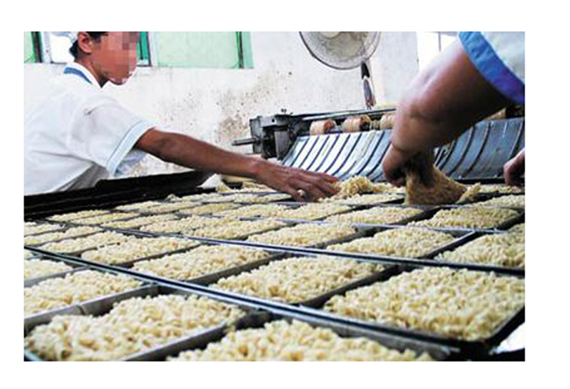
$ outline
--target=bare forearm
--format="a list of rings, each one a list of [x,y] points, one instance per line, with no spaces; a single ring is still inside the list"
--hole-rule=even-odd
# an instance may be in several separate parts
[[[507,105],[508,101],[487,82],[473,65],[464,51],[460,42],[455,42],[413,81],[398,109],[394,130],[392,136],[392,143],[396,148],[413,154],[445,144],[456,138],[474,124]]]
[[[288,193],[296,199],[301,200],[299,190],[305,191],[312,200],[334,194],[338,191],[332,184],[338,180],[328,175],[321,173],[306,172],[299,169],[289,168],[262,159],[250,157],[222,149],[210,144],[182,134],[168,133],[154,129],[150,129],[139,139],[135,147],[151,154],[165,161],[204,171],[252,178],[277,190]]]
[[[151,130],[138,142],[137,147],[156,156],[162,160],[198,170],[255,178],[260,167],[265,161],[243,155],[225,150],[208,143],[182,134],[172,133],[167,133],[156,130]]]

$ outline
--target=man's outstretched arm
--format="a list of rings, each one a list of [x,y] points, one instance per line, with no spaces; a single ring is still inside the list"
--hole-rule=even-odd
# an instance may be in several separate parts
[[[391,145],[383,163],[386,178],[395,185],[402,185],[404,180],[404,168],[410,160],[417,159],[415,166],[425,164],[429,159],[424,155],[435,147],[443,145],[458,137],[472,125],[508,105],[509,100],[497,91],[479,72],[470,61],[461,43],[456,41],[436,58],[431,64],[414,79],[397,109],[394,129],[391,138]],[[417,169],[421,174],[430,170],[423,168]],[[430,177],[424,177],[426,182]]]
[[[181,134],[164,132],[156,129],[149,129],[139,140],[134,147],[154,155],[162,160],[198,170],[251,178],[275,189],[289,194],[298,200],[302,200],[299,190],[305,191],[312,200],[333,195],[338,191],[331,185],[338,180],[328,174],[308,172],[300,169],[289,168],[258,158],[251,157],[225,150],[203,141]]]

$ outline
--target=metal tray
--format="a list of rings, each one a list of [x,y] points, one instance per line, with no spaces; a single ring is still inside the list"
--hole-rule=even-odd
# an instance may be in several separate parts
[[[264,219],[273,218],[280,221],[290,223],[303,223],[316,221],[320,221],[325,218],[330,216],[337,215],[354,211],[359,210],[364,206],[359,205],[337,204],[352,208],[351,209],[319,218],[315,219],[292,219],[276,216],[239,216],[235,218],[242,220],[260,220]],[[287,207],[291,209],[297,209],[304,206],[313,203],[303,202],[298,202],[276,201],[268,204],[277,205],[282,205]],[[260,205],[260,203],[247,203],[247,205]],[[215,214],[210,214],[210,216],[215,217],[223,217]],[[246,204],[244,203],[238,203],[241,204]]]
[[[493,231],[505,230],[516,224],[520,223],[524,218],[524,212],[519,209],[509,208],[518,212],[518,214],[506,220],[497,226],[490,228],[477,228],[445,227],[429,227],[430,229],[437,230],[444,232],[449,231],[469,231],[473,232],[478,231],[484,232]],[[427,210],[412,220],[405,221],[405,225],[407,225],[412,221],[419,221],[431,219],[438,211],[447,209],[462,208],[466,208],[465,206],[455,205],[446,205],[444,206],[437,206],[429,210]],[[396,223],[399,225],[403,223]]]
[[[492,333],[488,338],[475,341],[460,340],[435,333],[431,333],[419,330],[406,329],[387,324],[383,324],[371,321],[367,321],[324,311],[323,309],[317,309],[314,307],[307,307],[301,306],[299,308],[302,312],[323,318],[334,320],[375,331],[387,332],[397,334],[408,337],[447,345],[461,350],[465,353],[476,357],[480,357],[487,354],[493,347],[498,345],[505,339],[518,327],[524,323],[525,311],[524,307],[509,318]],[[403,272],[421,268],[421,266],[413,266],[402,266],[389,273],[383,275],[384,278],[376,281],[384,281]],[[323,308],[324,304],[318,308]]]
[[[271,195],[280,194],[287,195],[286,193],[280,192],[235,192],[237,193],[228,192],[220,193],[218,192],[219,195],[223,197],[226,196],[230,196],[238,194],[249,195],[254,195],[260,197]],[[254,205],[255,204],[273,204],[277,202],[294,202],[294,200],[290,195],[289,199],[275,200],[264,202],[239,201],[229,201],[234,202],[240,204]],[[227,200],[223,201],[215,200],[199,200],[205,204],[210,204],[214,203],[227,202]]]
[[[196,294],[238,306],[248,313],[252,311],[250,307],[225,299],[200,293],[162,284],[151,284],[132,291],[82,303],[69,307],[63,313],[63,309],[59,314],[82,315],[87,315],[100,316],[110,311],[116,303],[122,301],[135,297],[157,296],[161,295],[176,294],[185,295]],[[179,352],[187,348],[190,341],[205,341],[225,331],[229,326],[223,324],[208,329],[198,330],[191,334],[159,346],[134,354],[128,356],[122,359],[126,361],[147,360],[154,359],[158,355],[162,354],[166,355]],[[24,322],[24,336],[27,336],[36,326],[49,323],[54,315],[48,313],[28,318]],[[25,350],[25,357],[30,360],[40,361],[43,360],[30,351]],[[231,322],[230,326],[235,324]]]
[[[430,259],[442,252],[459,246],[466,240],[468,236],[471,236],[475,232],[463,230],[450,230],[445,232],[455,237],[455,239],[438,247],[431,251],[419,257],[411,257],[409,258],[426,259]],[[414,227],[410,227],[399,225],[385,225],[383,226],[376,226],[368,232],[366,237],[371,237],[380,232],[398,229],[409,229]],[[362,253],[342,252],[348,254],[365,255],[370,258],[385,258],[390,256],[372,253]],[[327,250],[326,247],[323,251],[338,253],[340,251]],[[425,228],[430,230],[433,228]],[[396,257],[399,258],[406,258],[404,257]]]
[[[515,271],[519,274],[524,275],[524,268],[513,267],[493,265],[487,265],[483,263],[467,262],[454,262],[439,260],[435,258],[438,255],[448,251],[452,251],[456,249],[461,246],[473,241],[478,238],[489,235],[494,235],[507,234],[510,232],[502,231],[491,231],[487,232],[477,231],[467,235],[463,238],[459,244],[454,245],[450,245],[430,254],[425,257],[443,263],[454,263],[480,265],[487,267],[491,271],[499,271],[506,269],[511,269]]]
[[[73,269],[66,271],[62,272],[54,273],[44,276],[27,279],[24,279],[24,287],[32,286],[47,279],[52,278],[63,277],[68,274],[72,273],[76,271],[86,269],[84,265],[71,261],[62,258],[54,257],[43,256],[39,257],[32,257],[27,260],[33,259],[46,260],[57,262],[61,262],[71,267]]]
[[[235,330],[241,330],[257,328],[261,328],[267,323],[279,320],[285,320],[288,322],[295,320],[304,322],[314,327],[321,327],[330,329],[338,335],[344,338],[353,337],[363,337],[377,342],[386,347],[400,351],[409,349],[419,354],[426,352],[436,361],[453,360],[458,359],[459,354],[459,350],[449,346],[431,343],[416,339],[401,337],[396,335],[386,334],[375,332],[349,325],[330,321],[290,312],[274,311],[276,312],[262,312],[249,314],[236,324]],[[227,333],[220,331],[214,336],[209,338],[195,339],[189,343],[187,348],[180,351],[186,351],[200,349],[204,349],[211,343],[220,341]],[[164,360],[168,357],[176,357],[178,353],[162,353],[153,355],[153,360]]]
[[[99,223],[95,224],[86,224],[81,222],[82,219],[86,219],[92,217],[104,216],[106,214],[97,215],[88,217],[83,217],[79,219],[74,219],[67,222],[66,223],[71,226],[77,227],[78,226],[86,226],[101,227],[102,224],[109,222],[109,221]],[[112,220],[113,221],[127,221],[135,218],[139,216],[138,212],[130,211],[124,211],[120,210],[110,209],[109,213],[119,214],[123,213],[126,215],[125,218]]]
[[[66,312],[73,312],[77,310],[77,306],[85,304],[89,302],[94,302],[114,296],[130,295],[132,290],[110,295],[97,297],[91,300],[88,300],[81,303],[53,309],[53,310],[30,314],[24,317],[24,323],[34,323],[38,320],[40,320],[44,317],[48,317],[50,318],[62,314],[66,314]],[[137,277],[136,275],[126,274],[119,271],[86,265],[83,267],[79,267],[64,274],[47,276],[40,281],[31,282],[25,287],[30,287],[42,281],[49,279],[60,278],[65,275],[81,271],[90,270],[117,275],[122,275],[137,279],[137,280],[141,281],[143,286],[148,284],[148,280],[141,277]]]
[[[313,307],[317,307],[321,305],[334,295],[341,294],[349,290],[357,288],[361,286],[367,285],[383,278],[395,271],[395,266],[385,266],[384,269],[363,278],[355,280],[349,283],[327,292],[313,297],[307,300],[289,303],[271,299],[249,295],[239,293],[211,287],[212,284],[218,281],[221,277],[217,279],[212,279],[212,281],[207,283],[209,289],[213,290],[238,299],[250,301],[256,304],[267,304],[268,302],[273,305],[277,304],[282,307],[291,306],[297,306],[301,305]],[[312,254],[304,255],[289,255],[271,260],[285,260],[293,257],[304,256],[315,257],[318,255]],[[239,271],[235,270],[226,275],[224,278],[242,273],[243,271]],[[254,268],[258,268],[266,264],[260,264]],[[357,261],[359,259],[351,259]],[[253,268],[249,270],[255,270]]]
[[[64,240],[71,239],[81,238],[98,233],[103,232],[102,229],[101,231],[97,231],[69,237],[60,238],[47,241],[37,244],[26,244],[26,246],[31,247],[39,247],[45,244],[57,242]],[[48,234],[54,232],[64,232],[72,228],[75,228],[79,226],[66,226],[66,227],[57,231],[52,231],[45,233]],[[102,228],[98,226],[93,226],[92,227],[97,228]],[[85,226],[86,227],[90,227],[92,226]],[[37,234],[33,235],[36,236]],[[26,236],[27,237],[30,235]]]
[[[472,206],[477,206],[481,202],[502,197],[509,196],[525,196],[525,193],[499,193],[496,192],[492,193],[485,193],[479,194],[471,201],[464,203],[465,205]],[[520,212],[524,212],[526,207],[518,207],[498,205],[491,205],[486,207],[511,209]]]
[[[57,229],[40,232],[38,232],[30,234],[25,234],[24,232],[24,237],[36,236],[38,235],[55,232],[60,232],[65,230],[67,228],[64,226],[60,227],[62,228],[57,228]],[[56,222],[40,219],[42,220],[34,220],[34,222],[41,224],[56,224],[61,225],[64,223],[62,222]]]
[[[167,232],[160,232],[144,231],[140,230],[143,226],[133,229],[128,229],[112,227],[101,227],[125,234],[134,233],[151,237],[163,236],[176,237],[188,237],[196,240],[209,239],[214,239],[212,238],[207,238],[189,235],[192,231],[202,228],[201,227],[192,229],[191,231],[185,233],[181,231]],[[203,215],[196,215],[182,214],[174,212],[172,214],[177,218],[167,221],[173,221],[191,217],[196,216],[205,218],[210,219],[221,219],[221,217],[216,216],[207,214]],[[254,220],[249,218],[236,218],[236,220]],[[149,215],[140,215],[143,216],[151,216]],[[243,236],[238,238],[243,239]]]
[[[256,268],[267,264],[276,260],[282,259],[291,254],[282,252],[274,252],[267,250],[259,250],[269,252],[273,253],[268,257],[248,263],[243,265],[231,267],[220,271],[185,280],[177,280],[156,275],[137,271],[132,269],[135,263],[145,260],[152,259],[156,259],[164,256],[191,251],[197,247],[182,250],[178,250],[157,256],[157,258],[144,258],[126,263],[114,265],[120,268],[127,268],[134,274],[140,274],[141,276],[150,277],[159,281],[166,282],[178,282],[202,285],[207,285],[216,282],[220,279]],[[221,245],[209,243],[206,245]]]
[[[402,193],[401,197],[391,200],[382,202],[368,203],[370,204],[349,203],[351,202],[343,203],[339,202],[338,204],[342,205],[357,206],[368,206],[372,207],[390,205],[404,205],[403,202],[405,197]],[[350,201],[350,198],[347,198],[346,201]],[[369,193],[372,194],[376,194],[374,193]],[[376,193],[379,194],[381,193]],[[390,193],[385,193],[388,194]]]
[[[414,208],[423,211],[418,214],[407,218],[402,219],[396,222],[384,224],[375,224],[365,223],[351,222],[345,223],[355,227],[366,228],[382,228],[388,226],[402,226],[412,221],[418,220],[422,220],[435,206],[415,205],[396,204],[390,203],[381,203],[376,205],[362,205],[357,208],[359,209],[353,209],[352,211],[344,212],[342,213],[347,213],[355,211],[361,211],[373,208]],[[338,222],[332,222],[321,220],[323,223],[332,224],[341,224]]]
[[[308,246],[291,246],[277,245],[246,241],[241,241],[240,244],[248,246],[266,249],[273,249],[285,251],[293,251],[315,248],[320,248],[335,244],[347,242],[354,239],[367,236],[371,228],[363,227],[354,227],[356,231],[355,233],[336,239]],[[301,224],[317,224],[324,225],[330,223],[326,223],[317,221],[311,221],[295,222],[289,221],[285,223],[294,225]],[[270,230],[248,235],[246,238],[250,236],[264,233],[282,228],[292,227],[290,226],[285,226]],[[221,241],[219,242],[226,243],[233,242],[228,240]]]
[[[110,229],[103,227],[101,231],[81,236],[84,237],[107,231],[111,231],[139,238],[151,238],[168,237],[196,241],[197,245],[200,245],[200,240],[196,239],[191,239],[183,235],[161,234],[148,233],[134,230]],[[92,247],[70,252],[63,253],[57,252],[52,252],[55,254],[61,254],[74,257],[79,261],[91,264],[100,264],[114,266],[112,264],[102,263],[88,260],[81,257],[82,254],[88,251],[92,251],[107,246],[115,245],[120,243],[115,242],[96,247]],[[134,260],[121,263],[120,265],[126,265],[142,260],[158,258],[164,255],[186,251],[191,248],[187,247],[185,248],[159,253],[144,257],[138,258]],[[41,249],[41,245],[35,248]],[[25,246],[29,248],[34,246]],[[191,247],[195,249],[195,246]],[[46,250],[45,250],[47,252],[51,252]],[[118,265],[120,264],[113,264]]]

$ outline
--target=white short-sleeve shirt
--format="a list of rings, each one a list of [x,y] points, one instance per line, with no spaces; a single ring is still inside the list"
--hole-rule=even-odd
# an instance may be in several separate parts
[[[145,153],[133,148],[140,137],[154,125],[124,108],[113,98],[105,94],[92,74],[84,66],[74,63],[66,67],[63,74],[50,81],[50,88],[45,99],[25,116],[24,157],[25,195],[93,187],[99,180],[124,174],[144,157]]]

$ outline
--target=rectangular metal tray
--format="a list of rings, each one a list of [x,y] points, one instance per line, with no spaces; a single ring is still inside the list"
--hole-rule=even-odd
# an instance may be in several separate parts
[[[250,195],[254,195],[260,197],[271,195],[280,194],[286,195],[286,193],[278,192],[244,192],[234,193],[228,192],[226,193],[218,193],[219,195],[228,197],[237,194]],[[290,195],[288,199],[267,201],[268,202],[234,201],[230,200],[230,202],[234,202],[240,204],[252,205],[257,204],[273,204],[277,202],[293,202],[295,201]],[[209,204],[223,202],[228,201],[204,200],[199,200],[205,204]]]
[[[95,232],[87,233],[75,236],[62,238],[54,239],[37,244],[26,244],[26,246],[31,247],[39,247],[45,244],[57,242],[68,239],[73,239],[86,237],[103,231],[97,231]],[[47,233],[56,232],[64,232],[72,228],[79,227],[77,226],[66,226],[66,227],[57,231],[51,231]],[[92,227],[96,228],[100,228],[102,227],[94,226]],[[36,236],[37,234],[33,235]]]
[[[516,224],[520,223],[524,218],[525,212],[520,210],[521,209],[509,208],[518,212],[518,214],[506,220],[502,223],[492,228],[477,228],[445,227],[429,227],[430,229],[439,230],[443,232],[450,231],[480,231],[484,232],[491,231],[499,231],[507,229]],[[431,219],[436,213],[444,209],[465,208],[465,206],[451,205],[446,205],[444,206],[437,206],[419,215],[411,220],[405,221],[405,223],[396,223],[396,225],[408,225],[412,221],[419,221]]]
[[[209,295],[205,295],[199,292],[187,290],[173,286],[155,283],[156,284],[150,284],[126,293],[118,294],[79,304],[69,307],[58,314],[101,316],[110,311],[116,303],[130,298],[174,294],[186,295],[195,294],[238,306],[248,313],[252,312],[252,308],[220,297]],[[150,349],[134,354],[128,356],[122,359],[126,361],[145,360],[153,359],[159,354],[170,354],[179,352],[188,347],[187,344],[191,341],[205,341],[225,331],[230,326],[222,324],[211,328],[197,331],[189,335]],[[29,318],[24,321],[24,336],[27,336],[36,326],[49,323],[55,315],[46,313]],[[25,357],[30,360],[37,361],[41,361],[42,359],[30,351],[25,350]]]
[[[456,204],[459,205],[465,205],[472,206],[476,205],[481,202],[502,197],[509,196],[525,196],[525,193],[498,193],[486,193],[478,194],[475,198],[470,201],[463,204]],[[526,207],[517,207],[497,205],[493,205],[489,207],[498,208],[503,208],[515,210],[519,212],[524,212]]]
[[[168,282],[175,282],[188,283],[202,285],[207,285],[216,282],[220,279],[243,272],[248,271],[267,264],[273,261],[278,260],[290,255],[289,253],[259,249],[258,250],[271,253],[269,257],[254,261],[243,265],[231,267],[220,271],[185,280],[177,280],[156,275],[140,272],[132,269],[135,263],[145,260],[152,259],[156,259],[168,255],[186,252],[196,248],[196,247],[188,249],[179,250],[164,254],[162,254],[156,258],[142,258],[131,262],[115,265],[116,267],[129,269],[132,273],[147,277],[151,277],[159,281]],[[222,245],[220,244],[208,243],[207,245]]]
[[[57,228],[57,229],[40,232],[38,232],[30,234],[25,234],[24,232],[24,237],[28,237],[33,236],[50,233],[55,232],[60,232],[65,230],[67,228],[64,226],[60,227],[62,228]],[[56,222],[40,219],[42,220],[34,220],[34,222],[41,224],[56,224],[61,225],[64,223],[62,222]]]
[[[327,312],[322,309],[324,302],[319,308],[303,306],[299,307],[300,311],[309,314],[323,318],[334,320],[375,331],[394,333],[399,335],[447,345],[457,348],[470,355],[477,356],[481,356],[487,354],[489,350],[500,343],[506,338],[519,326],[524,323],[525,311],[524,307],[509,318],[504,322],[486,339],[471,341],[456,339],[435,333],[431,333],[419,330],[406,329],[387,324],[383,324],[349,317],[338,314]],[[403,272],[421,268],[421,266],[408,266],[401,266],[391,272],[383,274],[383,278],[369,283],[369,285],[377,281],[384,281]],[[525,277],[514,276],[521,278]]]
[[[440,260],[436,260],[436,256],[445,252],[452,251],[483,236],[492,235],[508,234],[510,232],[502,231],[490,231],[486,232],[480,231],[476,231],[472,233],[467,235],[463,238],[459,244],[454,245],[450,245],[434,252],[429,254],[425,259],[432,259],[439,262],[444,263],[458,263],[467,265],[468,264],[478,265],[487,267],[490,271],[499,271],[507,269],[517,270],[520,274],[524,275],[524,268],[503,266],[493,265],[487,265],[483,263],[465,262],[452,262]]]
[[[191,247],[194,248],[201,244],[200,239],[193,239],[183,235],[163,234],[159,234],[136,231],[137,230],[126,230],[118,229],[102,228],[103,231],[87,234],[81,237],[90,236],[100,232],[111,231],[139,238],[149,238],[170,237],[194,241],[198,245]],[[62,254],[68,256],[76,257],[80,261],[92,264],[99,264],[111,266],[115,266],[110,264],[91,261],[81,258],[82,254],[88,251],[92,251],[105,246],[119,244],[117,243],[111,243],[98,247],[92,247],[72,252],[61,253],[59,252],[52,252],[55,254]],[[169,251],[135,259],[135,260],[122,263],[119,265],[127,265],[137,261],[157,258],[169,254],[173,254],[185,251],[191,248],[185,247],[181,249]],[[42,249],[39,245],[36,248]],[[29,248],[34,246],[25,246]],[[75,238],[67,238],[71,240]]]
[[[449,230],[445,232],[455,237],[455,239],[438,247],[431,251],[421,256],[412,258],[423,259],[428,259],[444,251],[457,247],[463,243],[467,237],[475,233],[476,232],[465,230]],[[380,232],[399,229],[413,228],[400,225],[388,225],[380,226],[378,225],[367,231],[367,237],[371,237]],[[371,258],[385,258],[390,256],[385,255],[370,253],[369,254],[363,253],[344,252],[348,254],[365,255]],[[340,251],[327,250],[326,247],[323,251],[338,253]],[[429,230],[433,228],[425,228]]]
[[[279,320],[285,320],[288,322],[295,320],[304,322],[314,327],[328,328],[343,338],[362,337],[375,341],[386,347],[400,351],[408,349],[413,351],[419,355],[426,352],[436,361],[455,360],[459,358],[459,350],[449,346],[431,343],[416,339],[402,337],[395,335],[375,332],[353,326],[312,317],[292,312],[277,311],[273,312],[262,312],[249,314],[237,323],[235,327],[236,331],[248,329],[261,328],[267,323]],[[209,338],[195,339],[187,345],[186,349],[180,351],[186,351],[200,349],[204,349],[211,343],[220,341],[227,333],[220,331],[216,335]],[[151,356],[153,360],[164,360],[168,357],[175,357],[180,353],[167,353],[161,352]]]
[[[325,217],[314,219],[291,219],[277,216],[273,217],[269,216],[239,216],[235,219],[246,220],[259,220],[264,219],[273,218],[280,221],[291,223],[302,223],[307,222],[318,221],[324,219]],[[271,204],[272,205],[282,205],[288,208],[293,209],[297,209],[301,207],[312,203],[305,202],[285,201],[276,201],[269,203],[241,203],[237,202],[235,203],[246,205],[246,206],[253,205]],[[352,208],[332,215],[336,215],[354,211],[359,209],[363,207],[362,205],[356,205],[338,204],[342,205]],[[222,216],[211,213],[206,215],[213,217],[220,217]]]
[[[412,221],[420,220],[434,208],[434,206],[414,205],[409,205],[393,203],[382,203],[374,205],[361,205],[354,209],[343,213],[347,213],[355,211],[361,211],[373,208],[385,208],[389,207],[404,208],[413,208],[418,209],[423,211],[416,215],[406,218],[405,218],[393,223],[381,224],[362,223],[354,222],[344,223],[355,227],[366,228],[380,228],[388,226],[395,226],[404,225]],[[329,224],[339,224],[341,223],[325,221],[323,217],[322,219],[316,221]]]
[[[317,251],[323,255],[332,255],[353,256],[362,259],[366,259],[383,261],[390,258],[397,260],[431,260],[441,253],[447,251],[455,249],[472,240],[479,236],[486,234],[496,234],[505,233],[502,231],[486,231],[484,232],[476,230],[460,229],[437,229],[429,227],[423,227],[429,230],[434,230],[447,233],[452,235],[457,238],[439,247],[424,255],[416,257],[400,257],[369,253],[359,253],[336,251],[324,249]],[[368,236],[372,236],[378,232],[401,228],[415,228],[413,227],[395,225],[387,226],[378,226],[372,229]],[[476,270],[501,271],[506,268],[482,264],[461,264],[467,266],[472,265],[478,267],[471,269]],[[454,264],[451,262],[437,261],[444,264]],[[406,265],[406,262],[400,264]]]
[[[77,310],[77,306],[91,302],[94,302],[111,297],[118,296],[129,295],[133,290],[110,295],[97,297],[93,299],[81,303],[53,309],[53,310],[30,314],[24,317],[24,323],[33,323],[45,317],[51,317],[68,312],[72,312]],[[68,274],[87,270],[91,270],[104,273],[108,273],[116,275],[122,275],[140,280],[143,286],[149,283],[147,279],[130,274],[126,274],[122,272],[88,265],[82,266],[63,274],[47,276],[43,280],[28,283],[25,287],[30,287],[48,279],[60,278]]]
[[[397,268],[394,266],[386,266],[383,270],[339,287],[330,291],[303,301],[289,303],[276,300],[272,300],[267,298],[253,296],[210,287],[214,282],[208,283],[208,289],[214,291],[223,293],[225,295],[238,299],[251,302],[254,304],[265,305],[269,303],[270,306],[285,308],[292,306],[320,307],[325,302],[333,296],[338,294],[342,294],[349,290],[355,289],[364,286],[382,279],[388,275],[393,273]],[[302,256],[316,256],[311,254]],[[239,274],[237,273],[228,275],[229,276]],[[280,259],[287,259],[288,257]]]
[[[370,228],[362,227],[353,227],[356,231],[355,233],[336,239],[308,246],[293,246],[277,245],[246,241],[239,241],[240,244],[247,246],[269,249],[273,249],[287,251],[292,251],[315,248],[320,248],[339,243],[343,243],[357,238],[364,237],[369,233]],[[292,225],[303,224],[329,224],[324,222],[314,221],[306,221],[302,222],[285,222]],[[219,242],[226,243],[233,242],[229,240],[218,240]],[[278,227],[269,231],[276,230],[280,228],[286,228],[291,226],[286,226],[284,227]],[[249,235],[250,236],[265,233],[263,232]]]
[[[47,260],[57,262],[61,262],[71,267],[73,269],[63,272],[54,273],[44,276],[27,279],[24,279],[24,287],[32,286],[40,282],[50,278],[61,277],[76,271],[85,269],[85,266],[81,264],[61,258],[56,257],[44,256],[39,256],[27,259],[32,259]]]

